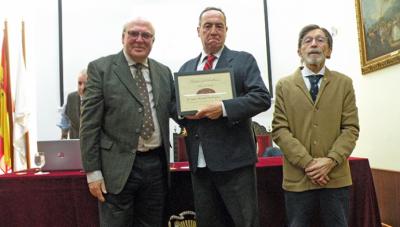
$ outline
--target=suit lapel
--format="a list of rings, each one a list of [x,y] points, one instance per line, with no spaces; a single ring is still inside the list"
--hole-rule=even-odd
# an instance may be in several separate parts
[[[313,101],[312,100],[311,96],[308,89],[307,88],[302,75],[300,69],[300,68],[295,72],[294,76],[294,80],[296,85],[307,98],[312,105],[314,105]]]
[[[232,68],[234,67],[230,67],[230,62],[231,62],[233,58],[232,58],[230,53],[231,53],[230,49],[225,46],[221,54],[220,59],[219,59],[215,68],[218,69],[228,68]]]
[[[78,120],[80,118],[81,110],[81,99],[79,95],[79,93],[77,93],[76,100],[75,99],[76,104],[75,107],[78,108],[77,115],[78,119],[77,117]]]
[[[131,72],[127,62],[124,56],[122,51],[121,51],[114,62],[114,67],[113,71],[115,75],[119,78],[121,82],[127,89],[132,95],[132,96],[140,102],[142,101],[138,92],[138,88],[136,84],[136,81],[134,80]]]
[[[325,74],[323,78],[322,79],[321,84],[319,90],[319,91],[317,98],[316,103],[317,105],[319,101],[322,97],[327,88],[327,87],[331,81],[332,79],[330,71],[326,68],[325,69]]]
[[[201,58],[201,53],[198,57],[191,60],[190,65],[188,65],[189,70],[190,69],[193,69],[193,71],[198,71],[197,68],[199,64],[199,63],[202,59]]]
[[[309,95],[309,91],[306,86],[302,75],[300,69],[298,69],[295,73],[294,78],[295,76],[295,81],[296,85],[308,99],[312,105],[314,105],[314,101],[313,103],[310,93]],[[322,79],[318,94],[315,104],[317,106],[319,102],[331,80],[330,71],[326,68],[324,77]]]

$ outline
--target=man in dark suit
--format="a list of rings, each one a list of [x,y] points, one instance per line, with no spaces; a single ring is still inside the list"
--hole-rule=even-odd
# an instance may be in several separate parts
[[[100,58],[90,63],[88,67],[88,81],[83,100],[80,135],[83,165],[86,172],[90,191],[99,201],[100,222],[101,226],[114,226],[155,227],[162,226],[163,215],[165,206],[169,157],[169,118],[174,102],[174,87],[171,73],[168,67],[148,57],[154,41],[155,31],[151,23],[144,19],[138,18],[125,24],[122,35],[123,50],[116,54]]]
[[[67,102],[63,108],[61,115],[61,121],[58,125],[61,129],[61,139],[68,139],[68,137],[71,139],[78,139],[79,137],[80,120],[81,106],[81,102],[82,98],[85,88],[87,80],[87,74],[86,69],[80,72],[78,76],[78,90],[69,94],[67,98]]]
[[[202,41],[203,49],[202,53],[197,57],[188,61],[181,67],[180,72],[187,72],[214,69],[230,68],[233,73],[237,97],[208,105],[198,111],[196,115],[186,117],[182,122],[187,131],[187,135],[185,139],[190,165],[194,194],[195,205],[198,227],[219,226],[253,227],[259,225],[255,164],[257,160],[255,140],[251,125],[251,117],[270,108],[270,96],[261,77],[259,69],[253,56],[249,53],[230,50],[224,45],[227,29],[225,15],[221,9],[210,7],[202,11],[199,18],[198,35]]]

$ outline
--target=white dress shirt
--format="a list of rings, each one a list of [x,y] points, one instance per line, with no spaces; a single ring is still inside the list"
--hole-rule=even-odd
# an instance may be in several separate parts
[[[305,65],[301,71],[304,81],[308,90],[310,90],[311,86],[311,84],[307,76],[316,75],[324,75],[325,73],[325,65],[317,74],[312,71],[306,66]],[[320,88],[321,83],[322,79],[318,81],[318,87]]]
[[[202,168],[206,167],[206,164],[202,147],[201,143],[200,142],[199,147],[198,162],[197,167]],[[203,71],[205,65],[207,61],[207,54],[203,51],[198,65],[197,68],[198,71]],[[212,69],[215,69],[220,57],[223,50],[223,48],[220,49],[217,53],[213,54],[216,58],[213,62]],[[224,117],[227,116],[225,108],[222,102],[221,101],[222,105],[223,115]]]

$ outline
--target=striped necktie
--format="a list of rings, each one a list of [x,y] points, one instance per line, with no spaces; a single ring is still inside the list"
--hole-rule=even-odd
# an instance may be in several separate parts
[[[306,77],[309,79],[311,85],[310,87],[310,91],[309,91],[312,98],[313,102],[315,102],[319,91],[318,83],[319,81],[323,76],[324,75],[311,75]]]
[[[208,55],[207,58],[207,60],[205,64],[203,69],[204,71],[211,70],[212,70],[213,66],[213,63],[216,58],[214,55]]]

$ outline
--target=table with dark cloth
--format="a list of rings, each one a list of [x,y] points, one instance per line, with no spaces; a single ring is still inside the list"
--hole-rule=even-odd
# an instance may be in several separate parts
[[[54,172],[44,175],[34,175],[33,173],[0,175],[0,227],[23,227],[27,226],[36,227],[85,227],[98,226],[97,202],[90,194],[88,190],[85,175],[77,170],[67,172]],[[284,226],[285,215],[283,193],[281,186],[282,178],[282,161],[280,157],[260,158],[257,166],[258,192],[261,227],[273,226],[271,227]],[[350,227],[365,227],[380,226],[380,216],[371,172],[368,159],[360,158],[350,158],[350,163],[353,180],[353,184],[351,192],[351,204]],[[172,164],[171,185],[172,189],[170,193],[168,215],[178,214],[184,211],[193,210],[193,196],[191,188],[190,174],[186,162]],[[318,226],[318,219],[313,226]]]

